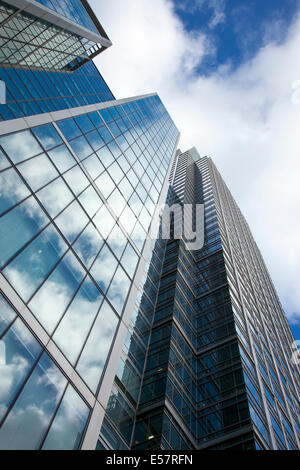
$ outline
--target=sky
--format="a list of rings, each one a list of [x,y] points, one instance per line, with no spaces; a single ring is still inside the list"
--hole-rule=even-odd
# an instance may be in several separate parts
[[[152,92],[158,93],[181,133],[179,147],[183,151],[196,145],[201,156],[208,155],[213,159],[247,220],[263,256],[288,318],[296,339],[300,340],[300,216],[300,166],[299,149],[300,127],[300,0],[100,0],[89,1],[113,43],[112,47],[96,58],[95,62],[117,99]]]

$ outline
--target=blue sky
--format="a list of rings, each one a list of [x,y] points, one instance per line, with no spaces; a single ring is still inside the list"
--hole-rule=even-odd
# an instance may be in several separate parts
[[[197,73],[203,75],[212,73],[220,66],[229,65],[231,69],[235,69],[242,63],[254,57],[260,48],[272,41],[279,43],[284,41],[290,25],[294,19],[299,7],[299,0],[249,0],[245,1],[237,0],[173,0],[175,12],[181,20],[187,32],[201,30],[215,45],[215,56],[208,57],[198,68]]]
[[[246,218],[264,259],[296,338],[300,340],[300,218],[295,218],[300,206],[300,187],[299,183],[300,165],[299,153],[300,143],[300,0],[100,0],[90,0],[91,4],[113,43],[113,47],[97,57],[96,63],[117,98],[123,98],[157,91],[181,133],[179,147],[183,151],[196,145],[201,156],[208,155],[212,158]]]

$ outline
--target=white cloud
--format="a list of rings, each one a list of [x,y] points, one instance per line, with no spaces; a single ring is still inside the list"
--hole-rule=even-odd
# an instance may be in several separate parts
[[[226,19],[225,10],[225,0],[209,0],[208,4],[209,8],[212,8],[214,13],[212,18],[208,26],[212,29],[216,27],[218,25],[222,23],[225,23]]]
[[[300,290],[298,286],[300,275],[300,246],[299,242],[300,220],[299,216],[300,188],[298,177],[300,171],[299,144],[300,104],[292,98],[295,91],[292,87],[300,77],[300,63],[297,59],[300,47],[300,18],[296,18],[284,42],[280,44],[271,41],[258,51],[257,55],[233,72],[229,66],[221,68],[209,77],[198,77],[193,74],[195,68],[207,54],[214,54],[214,47],[203,34],[193,35],[186,33],[179,19],[175,16],[171,2],[167,0],[126,0],[103,0],[100,4],[94,0],[90,2],[113,42],[113,47],[97,58],[96,62],[108,83],[119,98],[157,91],[181,132],[180,148],[184,150],[195,145],[201,155],[208,155],[212,157],[246,217],[264,257],[284,306],[288,314],[300,311]]]

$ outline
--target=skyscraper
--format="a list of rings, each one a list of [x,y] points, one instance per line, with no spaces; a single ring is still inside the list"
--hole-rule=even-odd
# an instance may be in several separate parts
[[[200,157],[195,148],[182,154],[177,148],[179,132],[157,94],[116,100],[91,59],[112,44],[86,1],[72,0],[56,1],[8,0],[0,3],[1,78],[6,88],[6,103],[0,105],[0,304],[0,449],[146,449],[299,448],[299,366],[292,361],[292,336],[272,283],[245,220],[211,160]],[[176,238],[176,216],[171,216],[171,237],[164,238],[162,223],[149,230],[153,220],[161,221],[160,209],[163,204],[192,207],[191,215],[197,215],[197,206],[204,206],[204,246],[190,251],[187,238]]]
[[[123,350],[126,366],[118,371],[100,437],[100,444],[140,449],[191,449],[195,450],[250,449],[299,449],[299,364],[295,359],[293,337],[270,277],[248,226],[237,205],[211,159],[206,157],[201,158],[194,148],[184,153],[178,151],[173,161],[167,202],[171,207],[175,204],[204,204],[205,216],[205,244],[200,250],[191,251],[184,240],[173,237],[158,246],[160,261],[153,255],[156,271],[153,266],[144,290],[144,297],[152,298],[152,309],[148,309],[148,298],[140,302],[136,323],[131,339]],[[146,348],[142,354],[141,344],[146,336]],[[149,326],[145,328],[144,316],[148,316]],[[154,298],[152,279],[155,279],[156,289]],[[137,369],[141,370],[141,378],[137,380]]]

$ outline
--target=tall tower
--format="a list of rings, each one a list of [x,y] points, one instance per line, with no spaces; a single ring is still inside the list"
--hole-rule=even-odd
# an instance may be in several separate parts
[[[204,222],[205,244],[200,250],[192,251],[188,249],[185,241],[172,238],[160,246],[160,262],[156,262],[156,289],[148,328],[140,329],[149,303],[140,303],[135,327],[123,353],[124,357],[116,378],[100,437],[99,448],[111,446],[136,449],[191,449],[195,450],[214,449],[299,449],[299,365],[295,359],[294,340],[275,290],[260,253],[243,216],[218,171],[210,158],[201,158],[194,148],[184,153],[178,151],[173,163],[167,200],[168,204],[204,204],[205,215]],[[154,274],[150,274],[145,291],[146,296]],[[146,336],[147,340],[143,356],[141,345]],[[135,388],[141,382],[139,393]],[[141,378],[137,379],[139,366]]]

